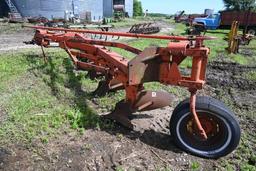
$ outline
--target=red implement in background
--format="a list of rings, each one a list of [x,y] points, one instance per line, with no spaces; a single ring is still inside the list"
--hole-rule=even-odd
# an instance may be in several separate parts
[[[197,104],[196,97],[197,90],[202,89],[205,82],[205,78],[207,61],[210,50],[203,45],[203,41],[213,39],[210,37],[204,37],[200,36],[194,37],[169,36],[159,35],[149,35],[114,32],[104,32],[88,30],[74,30],[70,29],[42,27],[34,26],[36,30],[35,36],[31,42],[43,47],[49,47],[52,42],[57,42],[61,48],[65,49],[73,62],[74,66],[78,69],[87,71],[92,79],[98,76],[104,76],[105,80],[101,81],[94,95],[104,95],[108,92],[124,89],[126,93],[126,98],[117,104],[115,110],[105,117],[115,120],[127,127],[132,128],[133,125],[129,119],[133,112],[152,110],[170,105],[173,96],[166,92],[158,92],[145,90],[143,84],[149,82],[159,82],[165,85],[170,85],[187,87],[191,94],[190,100],[188,103],[188,110],[191,114],[189,118],[186,118],[187,128],[183,131],[188,131],[187,137],[192,136],[190,143],[194,144],[195,139],[203,143],[212,141],[213,136],[219,136],[223,134],[220,130],[220,125],[223,124],[221,119],[216,119],[204,116],[202,121],[197,112]],[[95,34],[124,37],[140,38],[161,39],[169,40],[171,42],[165,47],[151,47],[141,50],[123,43],[112,41],[105,41],[92,39],[88,34]],[[192,58],[192,66],[190,75],[182,75],[179,66],[187,57]],[[130,60],[106,48],[107,47],[116,47],[130,52],[136,55]],[[195,154],[206,157],[216,157],[217,155],[213,156],[209,156],[205,153],[201,152],[195,147],[196,150],[189,150],[186,146],[182,148]],[[175,128],[173,134],[177,134],[178,139],[183,140],[178,136],[179,130]],[[180,122],[175,121],[172,125],[182,124],[181,119]],[[226,151],[226,153],[218,154],[220,157],[231,151]],[[208,108],[205,113],[211,116]],[[222,147],[221,145],[216,145],[216,149]],[[182,140],[177,142],[182,144]]]

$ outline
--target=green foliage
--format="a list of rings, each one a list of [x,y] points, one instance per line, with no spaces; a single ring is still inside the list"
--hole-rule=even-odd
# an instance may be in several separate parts
[[[256,166],[248,164],[243,164],[241,167],[241,171],[255,171],[256,170]]]
[[[230,58],[235,62],[243,65],[248,65],[249,63],[248,59],[242,55],[240,54],[230,54]]]
[[[193,170],[199,170],[200,166],[201,165],[197,162],[192,162],[190,167],[192,171]]]
[[[138,16],[142,16],[143,15],[142,4],[140,0],[134,0],[133,7],[133,15],[134,17]]]
[[[7,119],[1,123],[0,132],[0,145],[12,142],[25,142],[29,143],[39,139],[43,143],[48,143],[49,139],[56,134],[60,128],[66,125],[70,125],[71,128],[79,130],[90,127],[99,127],[99,116],[95,114],[87,104],[85,100],[91,97],[81,89],[86,85],[86,89],[95,89],[95,83],[85,79],[85,73],[75,73],[72,64],[66,56],[65,51],[45,51],[50,54],[47,66],[38,54],[42,53],[31,50],[25,50],[23,53],[19,52],[15,54],[9,53],[0,55],[0,74],[1,79],[0,88],[0,109],[4,109],[6,111]]]
[[[251,71],[247,73],[246,72],[245,78],[246,76],[246,79],[254,81],[256,81],[256,71]]]
[[[169,15],[160,13],[148,13],[147,16],[152,17],[169,17]]]
[[[135,17],[137,18],[133,17],[135,18],[126,18],[118,22],[112,23],[112,25],[116,28],[126,27],[130,27],[135,24],[139,24],[140,23],[142,19],[145,19],[142,17]]]
[[[225,170],[228,171],[235,171],[234,167],[231,165],[227,163],[225,167]]]
[[[255,8],[255,3],[256,1],[254,0],[223,0],[224,3],[227,9],[242,10],[247,10]]]
[[[0,64],[0,91],[8,87],[8,84],[14,79],[18,76],[25,72],[28,68],[28,64],[23,53],[18,56],[12,53],[6,53],[2,55],[6,57],[4,58],[2,58]],[[20,67],[15,67],[15,66],[19,66]]]
[[[122,166],[118,166],[114,169],[117,171],[124,171],[125,169],[124,170]]]

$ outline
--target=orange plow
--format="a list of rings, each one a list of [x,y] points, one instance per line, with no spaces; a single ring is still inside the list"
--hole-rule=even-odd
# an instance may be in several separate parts
[[[174,110],[170,123],[170,131],[178,146],[189,152],[202,157],[215,158],[223,156],[228,154],[234,150],[238,144],[240,139],[240,129],[238,123],[233,114],[225,105],[213,98],[196,96],[197,90],[202,89],[205,83],[207,62],[210,49],[204,46],[204,41],[214,39],[211,37],[205,37],[201,36],[191,37],[153,35],[113,32],[106,32],[87,30],[74,30],[70,29],[42,27],[34,26],[36,32],[33,40],[29,42],[45,48],[50,47],[52,42],[59,42],[59,47],[65,49],[74,65],[77,69],[87,71],[92,79],[99,76],[104,76],[104,80],[100,82],[94,94],[99,96],[107,94],[110,91],[124,90],[126,94],[125,99],[116,104],[115,110],[105,117],[116,121],[127,127],[132,129],[133,125],[130,119],[133,113],[137,111],[146,111],[161,108],[170,105],[173,98],[168,92],[158,92],[146,90],[142,84],[149,82],[158,82],[167,85],[179,86],[187,88],[191,95],[190,99],[182,101]],[[141,50],[123,43],[112,41],[105,41],[92,39],[88,34],[96,34],[110,36],[168,40],[171,42],[165,47],[151,47]],[[192,58],[192,66],[190,75],[182,75],[179,66],[186,58]],[[109,50],[107,47],[116,47],[133,53],[135,56],[131,61],[117,53]]]

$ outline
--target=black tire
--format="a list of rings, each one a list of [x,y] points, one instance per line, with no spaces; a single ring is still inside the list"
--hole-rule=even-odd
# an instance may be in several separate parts
[[[204,141],[198,133],[197,128],[193,121],[193,118],[190,112],[190,108],[189,99],[187,99],[182,102],[174,109],[170,122],[170,129],[171,133],[174,138],[176,145],[182,149],[188,152],[201,157],[210,158],[218,158],[226,155],[230,153],[238,146],[240,139],[241,131],[238,122],[235,117],[233,113],[221,102],[215,99],[208,97],[197,96],[196,101],[196,110],[198,114],[200,120],[203,127],[206,131],[208,139]]]

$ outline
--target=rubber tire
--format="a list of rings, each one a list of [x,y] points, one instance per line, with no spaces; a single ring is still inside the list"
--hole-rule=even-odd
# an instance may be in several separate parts
[[[215,118],[219,116],[226,121],[231,131],[231,138],[227,146],[223,149],[220,150],[222,151],[214,152],[204,151],[204,153],[196,151],[195,150],[194,148],[183,143],[183,140],[179,139],[183,137],[177,135],[182,135],[182,132],[176,132],[181,130],[179,129],[175,129],[178,127],[178,123],[182,123],[181,122],[182,117],[185,118],[184,115],[188,113],[190,114],[190,104],[189,99],[187,99],[182,102],[174,109],[170,122],[170,130],[176,144],[179,147],[185,151],[197,156],[207,158],[212,158],[214,159],[225,156],[233,151],[238,145],[240,140],[241,134],[241,132],[239,124],[233,113],[221,102],[215,99],[209,97],[203,96],[197,96],[196,101],[196,110],[202,110],[210,112],[215,114]],[[211,147],[211,144],[209,144],[209,147]]]

